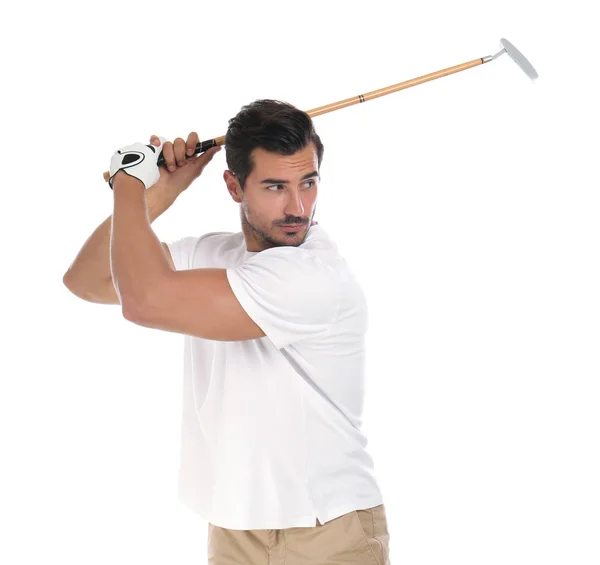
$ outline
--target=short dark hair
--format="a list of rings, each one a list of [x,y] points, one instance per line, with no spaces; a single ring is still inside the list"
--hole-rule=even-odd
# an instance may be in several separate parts
[[[246,179],[252,171],[254,165],[249,154],[257,147],[284,155],[291,155],[304,148],[311,142],[315,144],[319,169],[323,155],[323,145],[315,130],[311,117],[305,112],[286,102],[268,99],[260,99],[242,107],[235,117],[230,119],[225,138],[226,160],[229,169],[236,175],[243,190]]]

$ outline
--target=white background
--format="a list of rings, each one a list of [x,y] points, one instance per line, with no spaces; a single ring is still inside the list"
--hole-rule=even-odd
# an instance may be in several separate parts
[[[529,58],[541,77],[533,84],[506,54],[488,64],[314,119],[325,148],[316,221],[333,237],[364,287],[370,309],[364,430],[386,502],[392,564],[596,564],[600,563],[599,349],[599,248],[597,27],[587,2],[468,2],[161,2],[120,0],[89,5],[78,2],[34,2],[2,9],[2,155],[3,331],[0,389],[0,562],[12,565],[58,562],[64,565],[205,564],[207,523],[177,501],[183,336],[140,327],[124,319],[119,306],[94,305],[72,295],[61,278],[90,234],[112,211],[112,193],[102,177],[116,148],[160,134],[170,140],[196,129],[202,140],[225,134],[227,122],[244,104],[258,98],[279,98],[306,110],[498,52],[505,36]],[[222,180],[226,155],[222,150],[188,191],[152,225],[161,242],[213,231],[239,231],[239,213]]]

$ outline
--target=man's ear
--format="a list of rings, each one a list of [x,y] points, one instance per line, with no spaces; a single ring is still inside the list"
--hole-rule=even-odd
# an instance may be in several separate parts
[[[223,176],[225,182],[229,193],[234,201],[241,204],[242,198],[242,191],[240,186],[239,181],[235,174],[231,171],[225,169]]]

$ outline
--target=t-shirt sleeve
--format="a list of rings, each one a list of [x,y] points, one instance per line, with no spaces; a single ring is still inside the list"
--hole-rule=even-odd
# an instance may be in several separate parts
[[[246,312],[263,331],[278,349],[302,340],[323,337],[328,334],[337,314],[340,297],[335,272],[317,258],[304,250],[289,246],[282,246],[261,251],[247,260],[240,266],[226,270],[228,281],[236,297]]]
[[[174,265],[176,270],[186,270],[191,268],[193,254],[199,238],[194,236],[189,236],[170,242],[166,242],[172,257]]]

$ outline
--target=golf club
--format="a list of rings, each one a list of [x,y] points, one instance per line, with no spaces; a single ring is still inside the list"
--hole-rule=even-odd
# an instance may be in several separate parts
[[[396,84],[350,98],[312,109],[306,112],[311,118],[326,113],[366,101],[433,80],[471,68],[494,60],[506,52],[510,57],[532,81],[538,78],[538,74],[532,65],[520,51],[505,38],[501,38],[500,43],[502,49],[496,54],[480,58]],[[216,138],[204,141],[198,143],[193,155],[185,158],[190,158],[213,147],[223,145],[225,141],[225,135]],[[164,165],[165,161],[161,151],[157,162],[158,166]],[[106,183],[110,178],[110,172],[106,171],[103,176]]]

